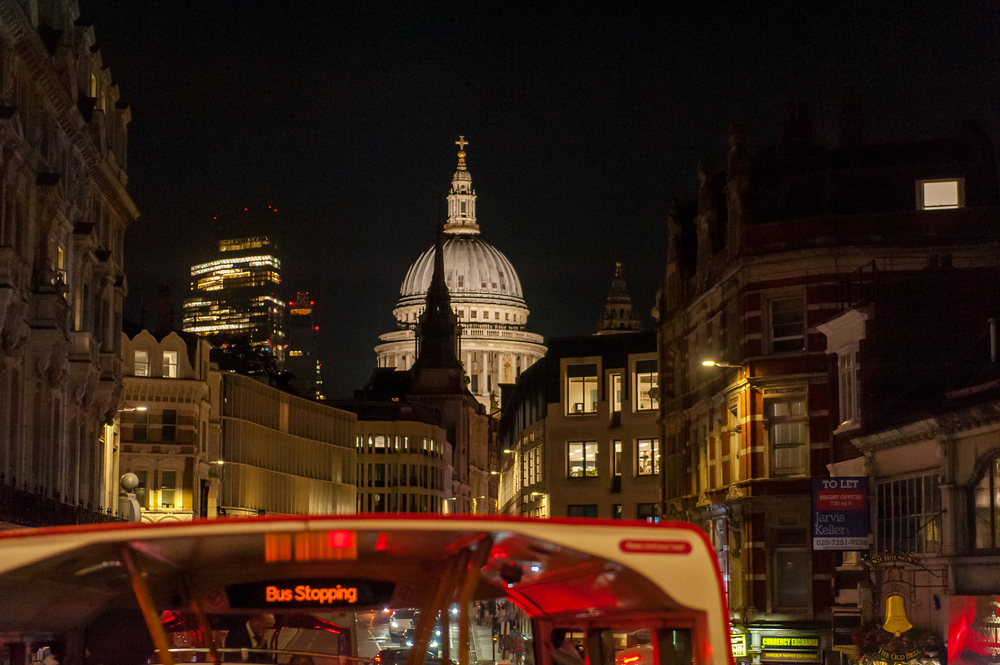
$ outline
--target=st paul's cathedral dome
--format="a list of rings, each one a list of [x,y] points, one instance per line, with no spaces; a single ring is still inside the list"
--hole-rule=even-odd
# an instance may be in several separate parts
[[[467,143],[463,136],[459,141],[458,165],[448,197],[448,219],[444,226],[443,250],[445,278],[454,312],[460,324],[460,358],[469,379],[469,389],[487,407],[492,394],[499,396],[499,383],[513,383],[520,373],[543,356],[546,350],[541,336],[527,331],[528,311],[516,271],[504,254],[481,238],[475,210],[476,197],[465,161],[464,147]],[[416,356],[415,327],[420,313],[424,307],[434,268],[435,250],[432,246],[420,255],[408,270],[400,290],[400,298],[393,312],[396,320],[396,330],[382,335],[376,349],[379,367],[411,368]]]

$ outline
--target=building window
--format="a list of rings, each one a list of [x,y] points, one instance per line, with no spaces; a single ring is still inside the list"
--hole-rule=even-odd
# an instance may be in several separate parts
[[[136,350],[134,353],[134,376],[141,377],[149,376],[148,355],[148,351],[144,350]]]
[[[622,442],[619,440],[613,440],[613,455],[612,466],[613,464],[612,472],[615,477],[621,477]]]
[[[148,435],[148,412],[145,410],[140,411],[138,410],[133,413],[133,441],[138,442],[143,442],[147,441]]]
[[[176,434],[177,414],[177,410],[163,410],[162,414],[161,437],[162,442],[172,443],[176,441]]]
[[[964,179],[945,179],[943,180],[926,180],[918,181],[918,208],[922,210],[951,209],[959,208],[964,206]]]
[[[684,481],[687,465],[685,461],[684,451],[677,434],[672,434],[666,437],[666,449],[667,463],[665,486],[665,494],[667,498],[675,498],[684,495]]]
[[[622,394],[622,378],[621,374],[613,374],[611,378],[612,387],[611,390],[611,410],[613,413],[621,411],[623,395]]]
[[[660,458],[659,439],[655,438],[652,439],[639,439],[637,443],[637,476],[644,476],[659,475]]]
[[[811,568],[811,552],[807,550],[777,549],[773,554],[773,573],[771,577],[774,602],[773,611],[807,611],[810,607],[812,579]]]
[[[478,311],[476,310],[470,310],[470,318],[474,318],[473,319],[477,318],[478,314]]]
[[[636,409],[640,411],[654,410],[658,408],[658,394],[656,390],[658,383],[658,375],[657,360],[649,360],[637,361],[635,370],[636,384]]]
[[[771,352],[778,353],[801,351],[805,349],[805,315],[802,297],[793,297],[771,300],[769,304],[771,343]]]
[[[178,378],[178,353],[175,351],[163,351],[163,367],[162,376],[165,378]]]
[[[176,481],[177,471],[160,471],[161,480],[160,497],[160,507],[166,509],[174,509],[175,505],[177,486]],[[176,505],[178,510],[180,505]]]
[[[612,519],[622,519],[622,504],[612,504]]]
[[[994,458],[988,465],[982,477],[975,487],[973,495],[973,513],[976,549],[1000,549],[1000,458]]]
[[[583,365],[571,365],[567,367],[567,403],[568,413],[572,414],[595,413],[598,399],[597,364],[585,364]]]
[[[787,400],[768,400],[766,408],[769,416],[769,435],[772,453],[772,476],[802,475],[808,473],[808,427],[805,397]]]
[[[568,517],[583,517],[596,518],[598,515],[598,508],[596,504],[584,504],[580,505],[568,505]]]
[[[840,420],[842,425],[852,423],[857,417],[859,378],[860,367],[858,350],[846,352],[839,356]]]
[[[877,548],[878,552],[923,553],[932,553],[940,551],[941,529],[940,493],[938,489],[936,473],[879,483],[876,488],[876,512]]]
[[[655,519],[657,515],[656,507],[656,503],[639,503],[637,506],[637,519],[649,521]]]
[[[592,441],[588,442],[570,442],[568,445],[569,477],[591,477],[598,476],[598,472],[596,464],[597,448],[597,442]]]

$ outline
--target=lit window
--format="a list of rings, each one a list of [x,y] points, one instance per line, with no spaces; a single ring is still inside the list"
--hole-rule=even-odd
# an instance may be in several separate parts
[[[570,365],[567,369],[567,411],[571,414],[595,413],[598,399],[597,368],[594,363],[585,365]]]
[[[303,352],[300,350],[294,350],[289,352],[289,356],[292,357],[299,357],[303,355]]]
[[[946,180],[927,180],[918,182],[918,207],[923,210],[946,209],[951,209],[963,207],[964,181],[960,179],[950,179]]]
[[[598,445],[594,440],[589,442],[572,442],[568,443],[568,461],[569,477],[593,477],[598,475],[596,460]]]
[[[1000,549],[1000,458],[995,458],[986,467],[982,477],[975,487],[972,498],[975,530],[975,549]],[[936,491],[936,479],[934,479],[934,490]],[[880,505],[879,516],[883,512]],[[932,479],[931,475],[925,478]]]
[[[654,410],[658,408],[657,390],[658,378],[657,360],[649,360],[637,361],[635,373],[636,379],[636,409],[641,411],[646,410]]]
[[[171,509],[175,508],[176,492],[176,481],[177,471],[162,471],[160,474],[161,478],[160,501],[160,507],[166,509]],[[181,507],[177,506],[178,510]]]
[[[860,369],[859,351],[845,351],[839,356],[840,414],[840,421],[842,425],[851,423],[858,417],[858,396]]]
[[[622,378],[621,374],[614,374],[612,377],[612,384],[611,407],[612,412],[620,412],[622,405]]]
[[[805,318],[802,298],[797,297],[772,300],[769,304],[771,339],[771,350],[775,353],[801,351],[805,349]]]
[[[162,376],[165,378],[178,378],[178,353],[175,351],[163,351],[163,369]]]
[[[637,443],[637,475],[642,476],[659,475],[660,454],[659,445],[659,439],[654,438],[652,439],[639,439]]]
[[[920,476],[878,483],[876,487],[876,522],[877,546],[880,552],[935,553],[941,550],[941,505],[937,473]],[[997,546],[989,544],[989,524],[980,519],[983,514],[979,512],[980,502],[985,499],[988,504],[990,495],[983,491],[988,489],[991,474],[989,469],[975,490],[976,518],[976,547],[991,548]]]
[[[134,376],[141,377],[149,376],[148,357],[148,351],[144,350],[136,350],[134,353]]]
[[[805,397],[782,401],[768,401],[766,407],[770,420],[769,435],[773,457],[772,476],[802,475],[808,472],[808,427]]]

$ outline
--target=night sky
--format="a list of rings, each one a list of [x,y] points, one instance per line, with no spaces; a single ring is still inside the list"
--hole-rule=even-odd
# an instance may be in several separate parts
[[[80,0],[82,19],[93,23],[103,57],[131,110],[128,187],[142,214],[126,233],[127,313],[138,319],[142,297],[152,327],[152,300],[161,283],[172,288],[178,328],[190,265],[213,251],[219,230],[213,217],[275,207],[273,232],[280,244],[285,294],[308,289],[316,302],[329,397],[346,396],[366,381],[375,365],[377,335],[394,329],[391,313],[407,268],[432,242],[455,167],[458,135],[465,135],[482,237],[506,254],[519,274],[530,313],[528,329],[547,338],[594,333],[617,259],[623,261],[634,303],[647,329],[665,257],[665,222],[671,199],[693,197],[701,158],[723,167],[729,123],[745,122],[751,143],[777,143],[783,110],[789,101],[808,103],[819,142],[830,144],[836,134],[839,99],[845,86],[856,87],[864,110],[867,141],[893,141],[955,134],[962,119],[976,119],[996,143],[1000,103],[1000,34],[997,2],[964,0],[894,2],[771,0],[766,2],[548,3],[361,3],[234,0]]]

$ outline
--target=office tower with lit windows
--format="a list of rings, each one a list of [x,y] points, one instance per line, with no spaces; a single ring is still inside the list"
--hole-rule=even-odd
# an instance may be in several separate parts
[[[285,368],[292,373],[294,377],[292,384],[299,396],[309,399],[324,400],[322,365],[318,355],[318,326],[314,323],[313,313],[314,301],[308,292],[298,292],[294,301],[289,303]]]
[[[284,358],[285,334],[283,322],[285,304],[276,294],[280,281],[280,262],[276,255],[276,246],[272,237],[256,236],[220,240],[218,258],[191,267],[191,295],[184,303],[183,331],[203,335],[223,335],[247,338],[251,345],[269,351],[280,364]]]

